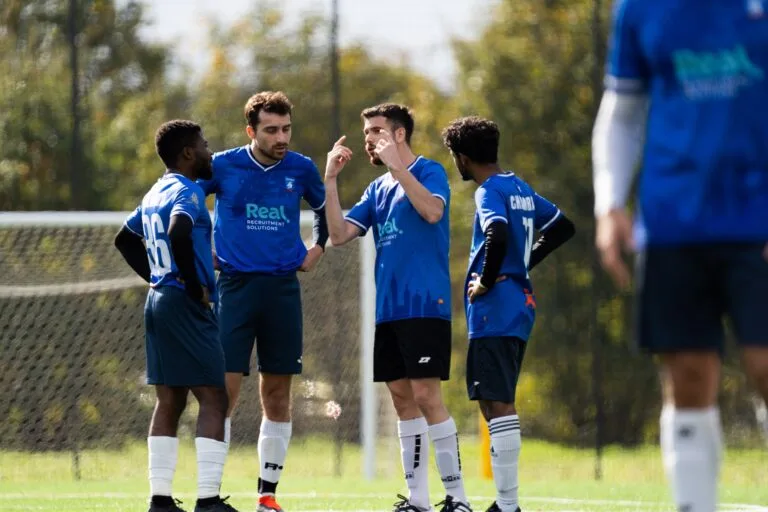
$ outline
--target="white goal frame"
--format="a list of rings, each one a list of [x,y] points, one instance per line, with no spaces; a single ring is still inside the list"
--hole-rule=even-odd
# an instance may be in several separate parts
[[[359,286],[360,298],[360,391],[361,409],[360,413],[361,439],[363,454],[363,474],[368,480],[376,477],[376,447],[378,408],[376,388],[373,379],[373,351],[375,327],[375,247],[372,234],[369,232],[360,242],[359,258],[360,264]],[[118,229],[131,212],[112,212],[36,211],[34,212],[0,212],[0,228],[21,227],[114,226]],[[73,283],[27,286],[7,286],[0,284],[0,296],[30,296],[56,294],[76,294],[83,290],[84,283]],[[137,277],[108,280],[99,283],[101,289],[119,289],[142,282]],[[305,210],[301,212],[300,223],[302,227],[311,227],[315,217],[312,211]]]

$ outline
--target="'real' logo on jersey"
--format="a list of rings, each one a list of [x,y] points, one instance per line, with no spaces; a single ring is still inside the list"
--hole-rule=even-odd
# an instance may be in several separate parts
[[[396,220],[394,218],[390,220],[383,223],[384,224],[377,223],[378,243],[379,247],[390,245],[403,231],[397,225]]]
[[[688,98],[694,100],[726,98],[734,97],[742,87],[750,86],[764,79],[766,73],[751,60],[745,47],[740,44],[732,48],[709,52],[696,52],[686,49],[673,52],[672,57],[676,76]]]
[[[291,222],[286,214],[284,206],[274,207],[263,206],[249,202],[246,206],[246,221],[248,230],[267,231],[277,231]]]

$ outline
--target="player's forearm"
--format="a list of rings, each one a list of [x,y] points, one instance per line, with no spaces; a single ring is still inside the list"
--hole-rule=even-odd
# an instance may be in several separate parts
[[[326,198],[325,215],[331,243],[335,246],[340,246],[347,242],[346,236],[346,224],[341,207],[338,191],[337,182],[335,178],[328,178],[325,183]]]
[[[151,275],[146,249],[142,239],[129,231],[124,227],[117,235],[114,242],[115,246],[119,251],[126,262],[143,280],[149,283]]]
[[[541,235],[534,245],[531,252],[528,269],[531,270],[552,252],[569,240],[575,235],[575,226],[572,221],[561,214],[559,218]]]
[[[329,230],[325,211],[325,207],[324,207],[314,211],[313,234],[313,244],[320,246],[324,251],[329,235]]]
[[[393,175],[400,183],[406,195],[413,206],[423,219],[432,224],[439,222],[442,218],[445,206],[442,200],[434,195],[412,175],[410,171],[403,170],[393,172]]]
[[[500,274],[504,259],[506,255],[508,242],[507,225],[505,222],[496,221],[490,224],[485,231],[485,257],[480,277],[480,281],[483,286],[489,290],[494,286]]]
[[[641,155],[647,117],[648,99],[643,95],[621,94],[608,90],[603,96],[593,131],[592,145],[593,153],[593,181],[595,197],[595,215],[600,216],[614,209],[625,207],[627,199]]]
[[[194,245],[192,239],[193,222],[184,215],[174,215],[171,218],[168,234],[171,244],[172,255],[180,276],[184,283],[187,293],[193,298],[197,300],[201,300],[203,296],[202,286],[198,277],[195,261]]]

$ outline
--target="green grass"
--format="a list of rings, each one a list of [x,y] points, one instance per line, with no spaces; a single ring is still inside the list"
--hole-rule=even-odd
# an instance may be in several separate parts
[[[605,453],[603,464],[604,479],[599,482],[593,480],[594,460],[592,452],[527,440],[521,456],[520,495],[525,511],[671,511],[657,447],[632,450],[610,448]],[[82,480],[76,481],[72,477],[71,455],[67,453],[39,453],[0,452],[0,511],[27,511],[68,512],[91,510],[146,511],[146,447],[140,443],[120,451],[86,451],[81,454]],[[405,490],[400,474],[398,449],[393,442],[379,446],[378,477],[371,482],[361,477],[361,453],[356,446],[344,446],[340,476],[334,476],[333,447],[328,441],[310,439],[293,441],[279,490],[280,502],[289,512],[330,510],[337,511],[390,510],[396,494]],[[720,500],[725,504],[754,505],[738,507],[725,505],[722,510],[761,510],[755,506],[768,504],[768,451],[731,451],[727,453],[721,473]],[[235,447],[227,462],[223,493],[232,495],[231,502],[242,511],[254,510],[256,481],[258,466],[255,447]],[[467,490],[477,510],[485,510],[495,494],[493,482],[479,478],[479,443],[473,438],[463,438],[462,451]],[[176,496],[185,501],[189,512],[194,508],[196,468],[192,441],[183,440],[174,487]],[[434,467],[434,460],[429,460],[433,471],[430,481],[434,503],[442,499],[440,482]]]

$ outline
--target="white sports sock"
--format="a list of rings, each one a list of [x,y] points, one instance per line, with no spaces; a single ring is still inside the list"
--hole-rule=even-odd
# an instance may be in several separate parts
[[[515,512],[518,506],[518,465],[521,448],[521,437],[520,424],[518,415],[510,415],[493,419],[489,423],[491,442],[491,462],[494,480],[497,490],[496,503],[503,512]]]
[[[195,440],[197,456],[198,472],[198,498],[202,499],[215,497],[219,495],[223,473],[225,463],[228,449],[227,443],[208,438],[198,437]]]
[[[673,406],[664,406],[660,421],[662,454],[667,477],[672,487],[674,500],[680,512],[715,512],[717,503],[718,475],[722,452],[722,434],[718,409],[714,407],[703,409],[678,409]]]
[[[429,426],[429,434],[434,445],[436,462],[447,495],[453,497],[455,501],[459,501],[468,504],[462,477],[458,435],[454,419],[450,417],[445,422]]]
[[[258,453],[260,464],[260,478],[263,482],[267,482],[273,484],[277,484],[282,472],[292,431],[292,422],[274,422],[264,417],[261,424],[258,445]],[[270,491],[263,491],[259,489],[260,495],[270,495],[275,493]]]
[[[409,490],[409,502],[413,505],[424,510],[430,510],[428,483],[428,468],[429,448],[427,440],[428,425],[424,416],[410,420],[398,421],[398,433],[401,449],[401,458],[407,486]]]
[[[172,483],[175,471],[178,455],[178,449],[179,443],[177,437],[151,436],[147,438],[148,446],[148,456],[150,491],[152,496],[172,496]]]
[[[224,442],[228,445],[230,444],[231,434],[231,419],[232,418],[229,417],[225,418],[224,431]]]

